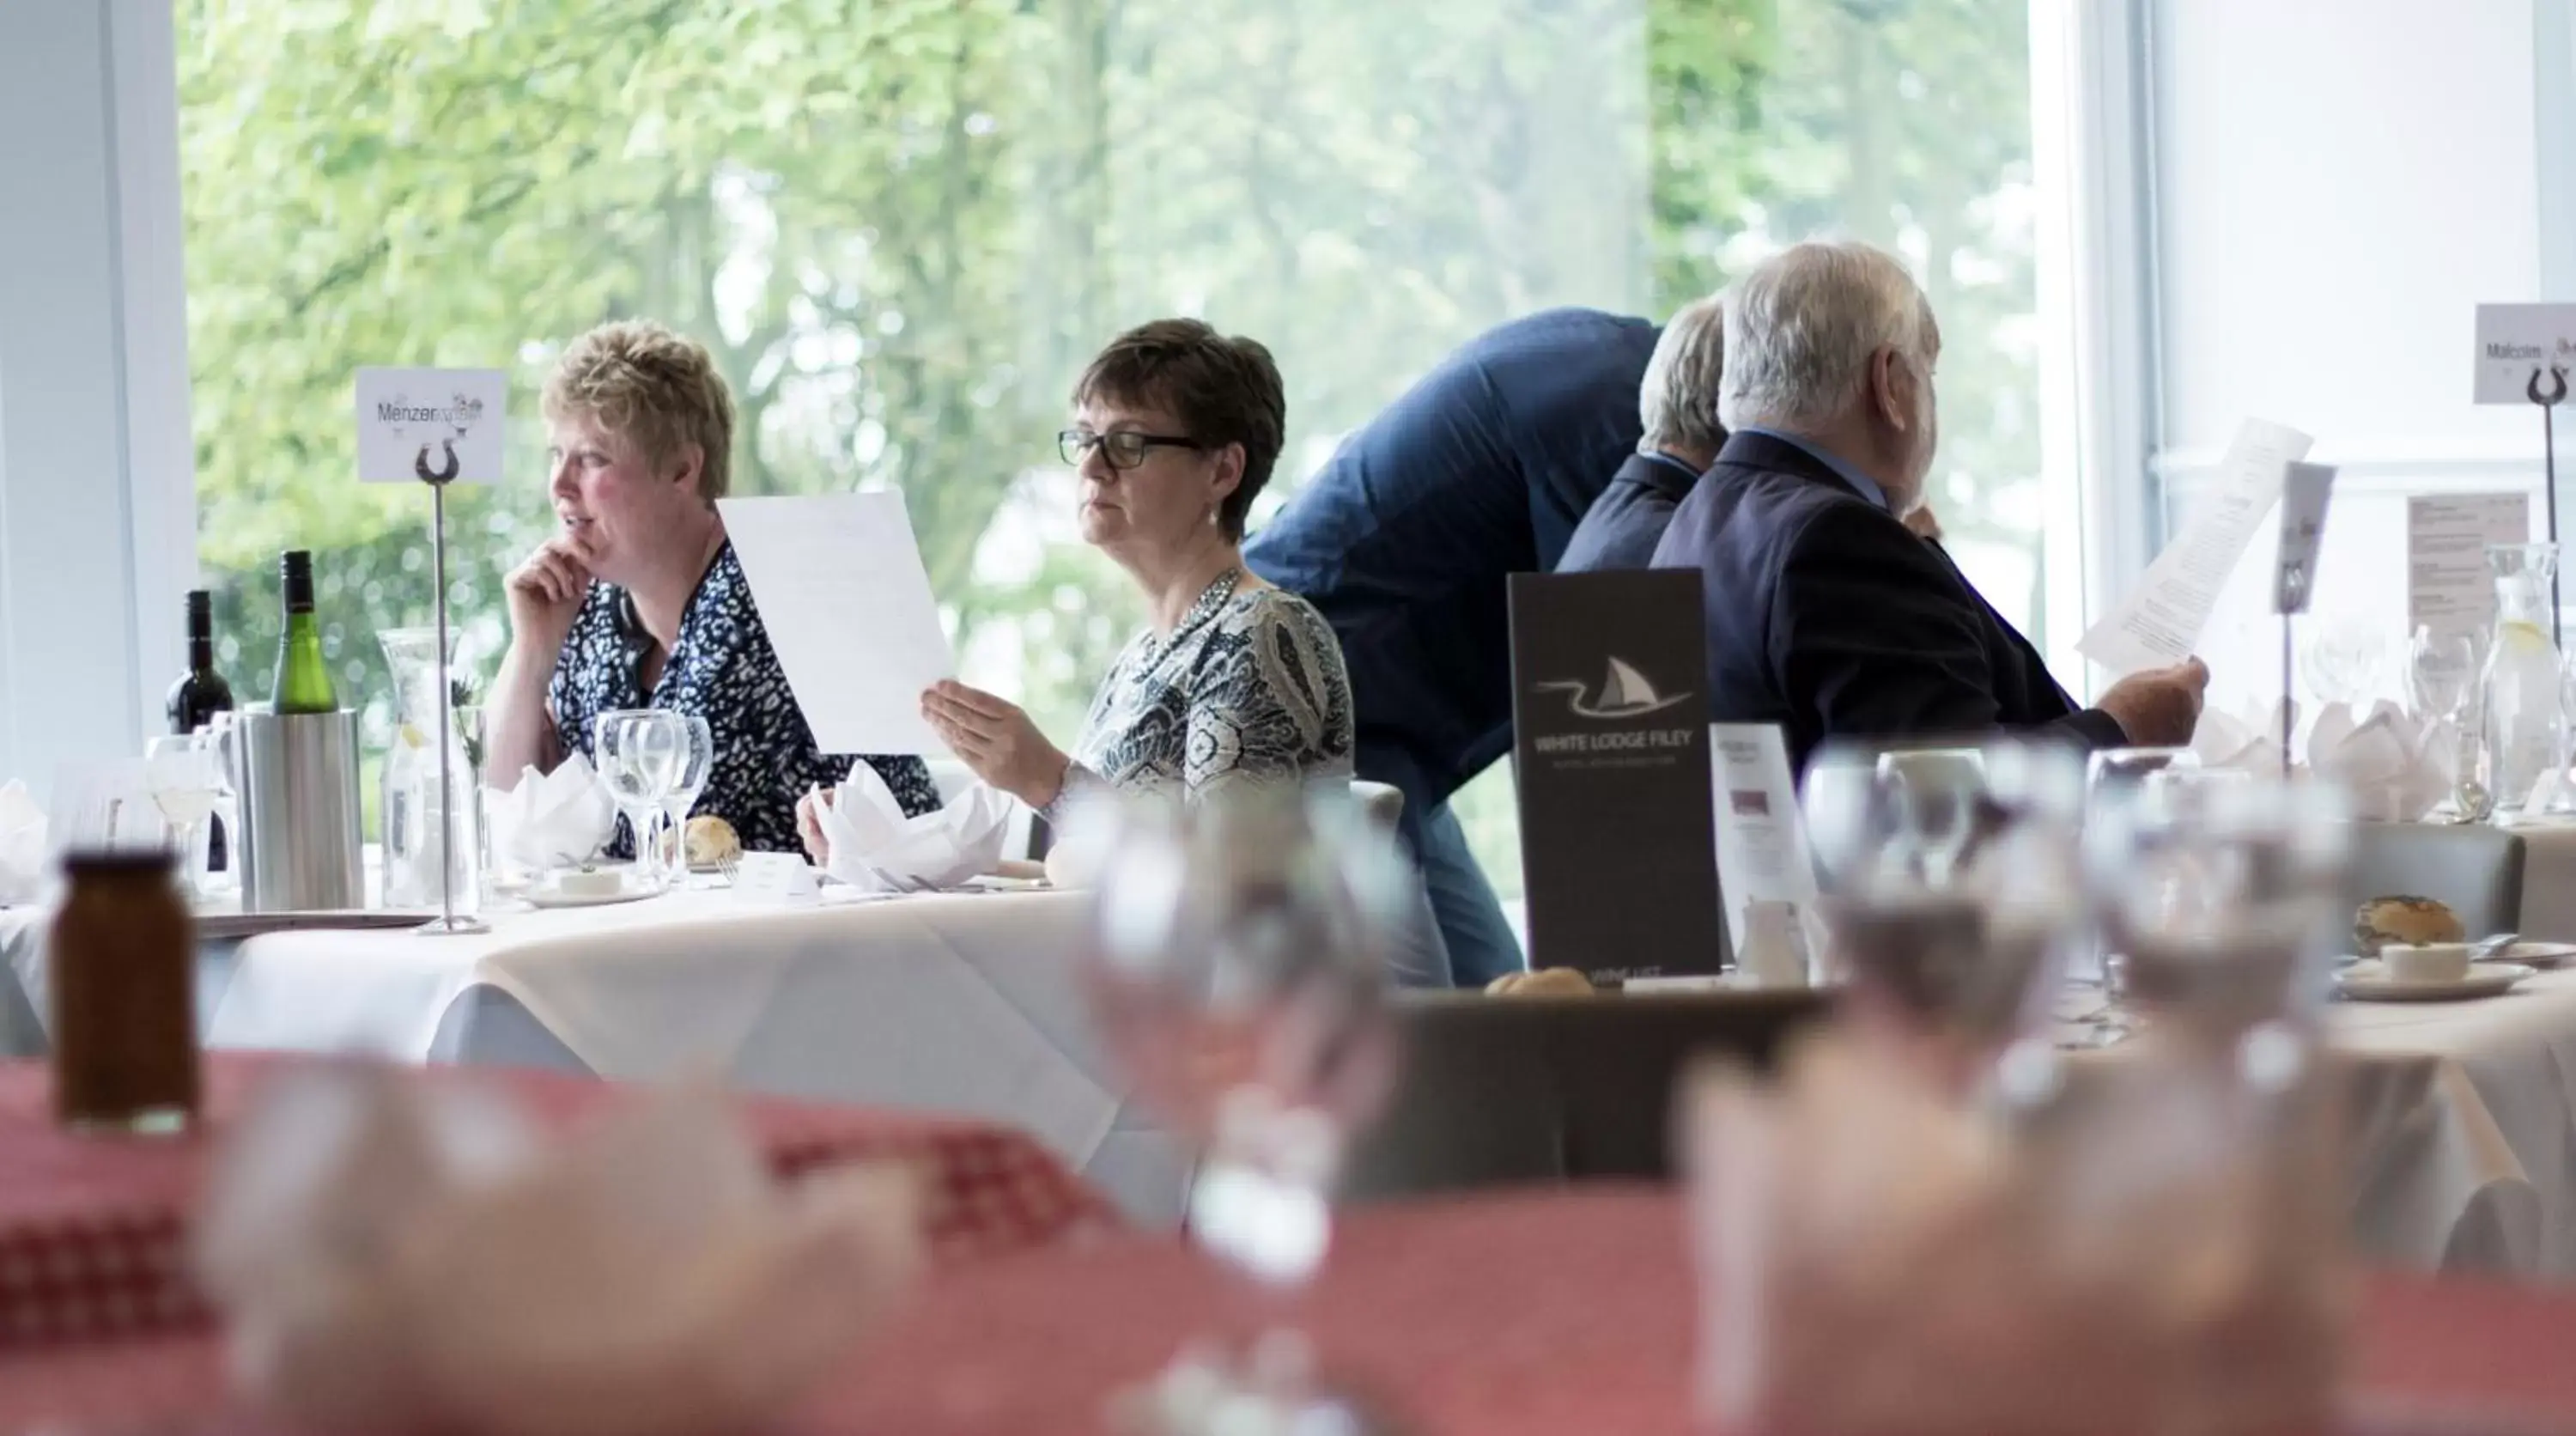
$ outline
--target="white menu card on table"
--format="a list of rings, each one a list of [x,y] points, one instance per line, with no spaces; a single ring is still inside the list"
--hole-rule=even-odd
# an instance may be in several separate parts
[[[2408,633],[2427,628],[2437,635],[2484,631],[2493,620],[2494,585],[2484,552],[2489,545],[2526,543],[2530,536],[2530,496],[2524,492],[2456,495],[2417,495],[2408,499]]]
[[[2220,592],[2281,493],[2288,464],[2302,460],[2314,442],[2310,435],[2265,420],[2248,418],[2230,445],[2210,495],[2201,500],[2178,534],[2150,565],[2140,586],[2078,642],[2078,651],[2113,672],[2122,673],[2180,662],[2194,651]]]
[[[933,683],[954,676],[955,663],[900,492],[892,490],[807,496],[721,499],[717,504],[772,646],[820,750],[831,754],[945,755],[948,751],[919,712],[920,694]]]
[[[1752,943],[1751,916],[1756,903],[1784,903],[1792,914],[1791,938],[1808,973],[1816,972],[1815,954],[1822,952],[1822,933],[1813,863],[1782,731],[1777,724],[1710,724],[1713,808],[1720,892],[1732,949],[1740,967]]]

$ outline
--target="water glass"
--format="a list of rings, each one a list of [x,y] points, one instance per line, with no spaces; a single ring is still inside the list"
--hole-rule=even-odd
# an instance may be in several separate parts
[[[205,734],[155,736],[147,746],[143,769],[144,787],[170,833],[171,844],[179,858],[180,891],[192,899],[203,895],[204,840],[208,821],[216,813],[224,786],[212,744]]]
[[[2087,890],[2110,945],[2127,957],[2130,998],[2169,1024],[2232,1041],[2258,1028],[2306,1029],[2324,997],[2350,843],[2348,802],[2334,784],[2246,776],[2230,782],[2193,781],[2188,773],[2166,773],[2112,794],[2087,823],[2084,844]]]
[[[652,837],[653,824],[681,779],[690,740],[681,715],[655,709],[607,711],[596,717],[593,730],[595,766],[621,814],[630,837],[638,878],[647,886],[660,887],[665,878]]]
[[[1396,1038],[1382,999],[1388,965],[1416,917],[1414,879],[1389,838],[1348,802],[1277,787],[1186,806],[1139,798],[1074,814],[1067,841],[1108,855],[1097,888],[1083,981],[1100,1034],[1141,1096],[1202,1152],[1190,1196],[1190,1230],[1203,1246],[1267,1290],[1296,1289],[1320,1265],[1330,1238],[1329,1193],[1352,1131],[1375,1114],[1393,1089]],[[1299,1420],[1356,1420],[1356,1408],[1311,1380],[1297,1333],[1269,1330],[1246,1347],[1252,1359],[1185,1357],[1140,1399],[1154,1406],[1147,1422],[1164,1432],[1229,1430],[1248,1404],[1277,1419],[1271,1430],[1308,1429]]]
[[[1815,858],[1832,962],[1850,981],[1853,1012],[1867,1028],[1915,1047],[1944,1074],[1965,1079],[2018,1038],[2046,1025],[2060,972],[2082,913],[2072,856],[2085,787],[2082,758],[2064,744],[2000,739],[1975,749],[1891,750],[1864,744],[1831,744],[1810,763],[1801,801]]]
[[[654,840],[665,871],[676,878],[688,870],[685,829],[688,818],[709,780],[714,759],[711,730],[705,718],[693,715],[673,715],[682,724],[684,747],[674,786],[661,802],[661,825]]]

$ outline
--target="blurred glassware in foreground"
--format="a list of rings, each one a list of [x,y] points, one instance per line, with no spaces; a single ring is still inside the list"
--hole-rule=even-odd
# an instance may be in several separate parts
[[[2023,1035],[2043,1028],[2082,912],[2074,856],[2084,794],[2084,759],[2071,745],[2041,740],[2000,739],[1976,748],[1903,750],[1856,744],[1830,744],[1809,766],[1801,798],[1816,862],[1833,969],[1849,979],[1854,1016],[1871,1027],[1928,1042],[1926,1056],[1959,1079]]]
[[[2101,786],[2083,847],[2101,922],[2129,963],[2131,992],[2160,1017],[2114,1061],[2067,1063],[2023,1045],[1996,1067],[1998,1100],[1925,1082],[1900,1048],[1851,1029],[1820,1032],[1789,1052],[1773,1085],[1722,1069],[1695,1074],[1685,1095],[1681,1143],[1692,1175],[1691,1224],[1701,1266],[1702,1410],[1720,1429],[1824,1431],[2236,1436],[2329,1429],[2349,1312],[2350,1256],[2343,1239],[2347,1165],[2315,1042],[2326,954],[2350,840],[2340,793],[2328,786],[2162,766]]]
[[[1387,967],[1419,911],[1410,871],[1392,842],[1344,795],[1281,786],[1247,789],[1188,805],[1148,796],[1094,798],[1070,818],[1068,844],[1100,855],[1086,986],[1097,1026],[1141,1096],[1202,1152],[1189,1200],[1191,1232],[1213,1253],[1272,1290],[1301,1286],[1322,1262],[1330,1239],[1329,1194],[1352,1133],[1377,1114],[1391,1093],[1398,1065],[1394,1028],[1384,1006]],[[1168,1433],[1232,1430],[1254,1410],[1289,1431],[1297,1421],[1345,1421],[1344,1430],[1371,1430],[1368,1417],[1314,1379],[1301,1336],[1271,1329],[1239,1351],[1185,1352],[1151,1388],[1130,1395],[1129,1424]]]
[[[2087,758],[2085,811],[2089,819],[2130,798],[2138,788],[2151,781],[2174,781],[2201,768],[2200,759],[2191,748],[2131,747],[2095,751]],[[2086,961],[2075,975],[2099,982],[2104,997],[2101,1006],[2082,1020],[2093,1029],[2095,1040],[2108,1045],[2130,1034],[2134,1017],[2126,1008],[2126,960],[2112,949],[2100,922],[2094,921],[2086,947]]]

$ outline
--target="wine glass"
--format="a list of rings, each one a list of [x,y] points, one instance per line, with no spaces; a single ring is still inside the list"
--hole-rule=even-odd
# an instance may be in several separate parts
[[[207,822],[216,812],[222,787],[211,745],[201,734],[155,736],[148,744],[142,772],[146,791],[170,831],[179,858],[182,890],[192,898],[202,895],[200,840]]]
[[[1976,749],[1902,751],[1842,742],[1821,750],[1809,766],[1801,801],[1819,874],[1820,908],[1830,934],[1832,962],[1850,977],[1850,1009],[1863,1027],[1914,1052],[1943,1081],[1966,1082],[2020,1038],[2046,1026],[2060,969],[2081,912],[2072,857],[2085,784],[2082,759],[2066,744],[2000,739]]]
[[[1184,805],[1148,798],[1108,799],[1072,816],[1067,842],[1107,856],[1098,883],[1083,982],[1099,1032],[1138,1092],[1201,1154],[1189,1197],[1190,1231],[1203,1246],[1270,1292],[1299,1288],[1320,1264],[1330,1240],[1329,1192],[1353,1129],[1373,1116],[1393,1089],[1397,1042],[1383,1000],[1386,966],[1405,940],[1417,906],[1410,872],[1388,838],[1349,802],[1277,786]],[[1128,1395],[1136,1422],[1167,1433],[1233,1431],[1249,1409],[1271,1418],[1260,1430],[1370,1430],[1357,1406],[1317,1382],[1301,1335],[1274,1327],[1237,1352],[1184,1353],[1154,1385]]]
[[[2409,646],[2409,699],[2419,723],[2448,725],[2452,762],[2452,805],[2454,822],[2476,822],[2486,817],[2492,799],[2480,779],[2479,723],[2469,721],[2475,703],[2481,663],[2480,645],[2474,633],[2436,633],[2428,626],[2419,626]]]
[[[2087,758],[2085,810],[2089,819],[2105,812],[2135,790],[2152,782],[2171,783],[2202,771],[2199,757],[2192,749],[2180,747],[2125,747],[2096,751]],[[2094,1041],[2104,1046],[2126,1037],[2135,1026],[2126,1005],[2126,959],[2111,948],[2098,923],[2088,946],[2093,971],[2087,975],[2099,983],[2103,993],[2102,1006],[2079,1020],[2095,1029]]]
[[[709,780],[714,759],[711,730],[706,719],[695,715],[674,714],[682,726],[683,749],[673,786],[661,801],[661,817],[666,828],[654,839],[666,871],[676,878],[687,871],[685,828],[690,813]]]
[[[651,825],[680,778],[689,739],[679,715],[659,710],[639,709],[604,712],[593,721],[596,766],[624,820],[631,841],[639,881],[651,888],[662,885],[662,867],[650,839]]]
[[[2178,1041],[2233,1048],[2226,1061],[2269,1063],[2267,1083],[2280,1078],[2280,1059],[2301,1054],[2325,989],[2324,959],[2339,907],[2350,844],[2348,803],[2334,784],[2243,776],[2232,782],[2199,781],[2189,772],[2167,771],[2114,791],[2087,824],[2084,847],[2087,888],[2098,919],[2113,947],[2127,956],[2130,999],[2158,1015],[2157,1031],[2176,1026]],[[2269,1030],[2269,1057],[2247,1037]]]

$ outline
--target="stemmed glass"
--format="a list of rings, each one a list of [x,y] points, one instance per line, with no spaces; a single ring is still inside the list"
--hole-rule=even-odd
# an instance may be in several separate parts
[[[202,895],[198,849],[207,822],[217,810],[223,786],[211,743],[205,734],[156,736],[148,743],[143,769],[145,789],[171,831],[179,859],[183,891],[192,898]]]
[[[1914,1050],[1940,1079],[1966,1083],[2017,1040],[2046,1025],[2060,969],[2081,911],[2072,857],[2085,784],[2081,757],[2063,744],[1998,740],[1976,750],[1884,751],[1861,744],[1832,744],[1810,763],[1801,801],[1816,862],[1833,963],[1850,977],[1850,1011],[1864,1026]]]
[[[2449,724],[2452,743],[2453,822],[2477,822],[2487,816],[2492,800],[2480,777],[2479,723],[2471,721],[2481,664],[2477,637],[2470,633],[2438,634],[2426,626],[2419,626],[2409,646],[2409,698],[2419,722]]]
[[[2152,783],[2165,784],[2188,781],[2202,769],[2197,753],[2186,747],[2131,747],[2095,751],[2087,759],[2085,808],[2088,818],[2106,813],[2138,789]],[[2095,1042],[2106,1045],[2126,1037],[2135,1026],[2127,1009],[2126,958],[2112,948],[2098,923],[2090,944],[2093,972],[2103,991],[2102,1006],[2080,1020],[2095,1029]]]
[[[649,888],[662,886],[664,873],[651,840],[652,825],[681,778],[690,740],[680,715],[659,710],[639,709],[606,711],[595,718],[593,734],[597,768],[623,818],[632,842],[638,879]]]
[[[1397,1043],[1383,1000],[1385,966],[1407,936],[1416,906],[1409,873],[1389,839],[1348,802],[1267,787],[1185,806],[1151,799],[1106,800],[1075,816],[1066,842],[1108,855],[1099,879],[1084,981],[1097,1027],[1136,1088],[1201,1153],[1189,1200],[1190,1228],[1201,1245],[1273,1293],[1297,1290],[1322,1262],[1330,1235],[1328,1195],[1353,1129],[1373,1117],[1393,1088]],[[1242,1350],[1185,1351],[1155,1384],[1127,1395],[1129,1424],[1168,1434],[1234,1431],[1256,1411],[1266,1420],[1251,1430],[1371,1430],[1362,1409],[1318,1382],[1302,1336],[1273,1327]]]
[[[709,781],[714,755],[710,726],[702,716],[674,714],[682,726],[683,750],[674,785],[660,803],[663,826],[654,839],[664,869],[675,880],[688,869],[685,830],[688,817]]]
[[[2128,988],[2134,1001],[2185,1026],[2184,1040],[2213,1036],[2233,1042],[2262,1027],[2305,1028],[2325,990],[2324,963],[2349,855],[2348,804],[2334,785],[2246,777],[2230,782],[2191,781],[2190,774],[2165,772],[2111,793],[2087,824],[2084,847],[2088,891],[2107,938],[2128,959]]]

